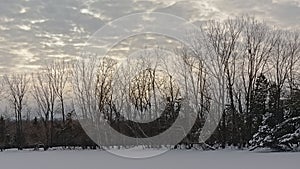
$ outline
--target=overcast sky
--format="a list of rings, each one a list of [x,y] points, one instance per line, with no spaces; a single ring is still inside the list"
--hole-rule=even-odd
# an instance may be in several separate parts
[[[291,29],[300,28],[300,0],[199,0],[195,1],[187,0],[183,1],[175,0],[149,0],[147,1],[135,0],[36,0],[0,0],[0,73],[29,71],[42,65],[56,58],[64,58],[68,60],[74,59],[80,54],[80,50],[88,38],[106,23],[123,16],[130,14],[144,12],[162,12],[172,14],[184,18],[192,23],[195,23],[211,19],[218,19],[247,14],[255,16],[259,19],[270,23],[277,26]]]

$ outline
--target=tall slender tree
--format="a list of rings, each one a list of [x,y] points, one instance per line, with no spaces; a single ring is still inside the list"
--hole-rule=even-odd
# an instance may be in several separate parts
[[[23,131],[23,123],[22,116],[23,110],[25,103],[26,95],[28,91],[29,87],[29,82],[30,78],[25,74],[13,74],[15,75],[7,76],[7,74],[4,78],[5,81],[8,86],[9,90],[9,100],[14,110],[16,123],[16,142],[17,146],[19,149],[23,149],[23,145],[25,141],[25,139]]]

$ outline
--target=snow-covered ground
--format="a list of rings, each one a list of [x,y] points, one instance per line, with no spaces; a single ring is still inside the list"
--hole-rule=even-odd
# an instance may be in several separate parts
[[[136,168],[141,169],[220,169],[300,169],[300,153],[265,153],[242,151],[207,151],[209,152],[197,151],[173,150],[158,156],[146,159],[128,159],[116,156],[104,151],[99,150],[95,151],[87,150],[88,151],[76,150],[54,151],[18,151],[8,150],[10,151],[0,152],[0,168],[3,169],[107,169],[111,168],[122,169],[132,169]],[[143,154],[143,151],[152,151],[150,150],[136,150]]]

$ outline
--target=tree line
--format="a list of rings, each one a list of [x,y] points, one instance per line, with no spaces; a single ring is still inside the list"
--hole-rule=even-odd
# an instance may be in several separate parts
[[[189,45],[183,44],[172,49],[173,54],[163,52],[160,48],[150,51],[146,50],[139,54],[139,58],[128,58],[121,63],[113,57],[90,57],[71,63],[56,61],[44,67],[39,73],[6,75],[1,78],[1,99],[5,100],[15,117],[5,119],[2,115],[0,121],[0,147],[16,147],[20,149],[40,144],[47,149],[48,147],[65,146],[97,147],[95,142],[100,143],[104,146],[120,146],[141,145],[154,146],[150,143],[139,143],[113,137],[112,131],[105,131],[98,135],[98,140],[93,139],[94,131],[86,130],[92,128],[105,128],[107,124],[124,135],[137,138],[145,138],[156,135],[170,127],[177,118],[183,120],[187,126],[180,126],[177,132],[182,132],[183,138],[180,143],[188,148],[203,144],[211,148],[224,148],[231,146],[253,150],[257,148],[269,148],[282,151],[293,151],[299,149],[300,137],[300,90],[299,86],[300,32],[296,30],[285,30],[270,26],[251,17],[239,17],[222,21],[208,21],[197,30],[188,34]],[[178,146],[170,140],[161,140],[156,146],[169,145]],[[24,118],[25,111],[36,114],[34,118]],[[211,125],[209,130],[204,130],[207,122]],[[196,119],[190,125],[191,119]],[[150,123],[138,123],[146,121]]]

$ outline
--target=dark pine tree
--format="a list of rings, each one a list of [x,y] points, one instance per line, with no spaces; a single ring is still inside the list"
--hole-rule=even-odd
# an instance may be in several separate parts
[[[273,83],[274,84],[271,84],[268,91],[269,91],[268,98],[268,106],[266,110],[266,113],[264,114],[262,123],[259,127],[258,132],[254,135],[252,140],[250,142],[253,147],[252,149],[254,149],[258,147],[265,147],[280,151],[284,151],[290,149],[292,149],[291,148],[288,143],[285,142],[286,135],[288,130],[287,130],[290,123],[290,122],[285,115],[287,111],[286,107],[286,103],[280,98],[280,94],[277,85]]]
[[[6,131],[6,126],[5,121],[3,116],[1,116],[0,119],[0,148],[2,152],[3,150],[3,149],[5,146],[5,136],[6,132],[5,129]]]
[[[252,135],[258,132],[259,127],[261,124],[263,120],[263,117],[266,112],[266,108],[267,108],[266,104],[268,95],[268,90],[269,84],[267,78],[262,74],[257,78],[256,82],[255,87],[252,93],[252,100],[250,103],[250,112],[252,121],[251,132],[250,134]]]

